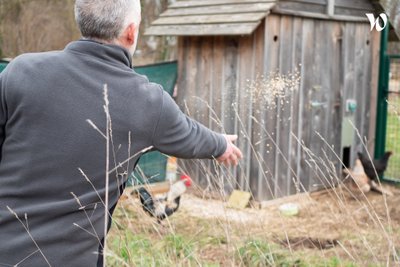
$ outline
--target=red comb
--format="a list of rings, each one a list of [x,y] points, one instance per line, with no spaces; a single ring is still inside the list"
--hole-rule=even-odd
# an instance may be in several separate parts
[[[191,176],[185,175],[187,174],[183,174],[180,176],[180,180],[183,180],[186,187],[190,187],[192,185],[192,181],[190,177]]]

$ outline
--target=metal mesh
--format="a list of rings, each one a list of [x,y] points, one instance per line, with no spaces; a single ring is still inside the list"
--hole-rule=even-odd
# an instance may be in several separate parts
[[[390,79],[389,83],[388,106],[387,120],[386,141],[385,150],[394,152],[390,159],[387,171],[385,173],[385,177],[400,180],[400,58],[393,59],[392,57],[390,67]]]

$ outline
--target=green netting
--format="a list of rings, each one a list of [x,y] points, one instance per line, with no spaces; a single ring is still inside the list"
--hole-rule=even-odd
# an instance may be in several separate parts
[[[128,185],[137,184],[150,183],[164,181],[166,176],[166,171],[167,157],[159,152],[155,151],[146,154],[141,157],[138,163],[138,165],[134,172],[130,175]],[[162,85],[165,91],[172,95],[173,93],[177,77],[177,61],[168,62],[144,66],[135,67],[134,69],[138,74],[146,75],[151,82],[157,83]],[[0,61],[0,73],[7,66],[7,62]]]
[[[388,167],[384,175],[387,178],[396,180],[400,182],[400,116],[400,58],[392,58],[390,62],[390,77],[389,84],[388,105],[387,120],[386,137],[385,150],[394,152],[389,161]]]

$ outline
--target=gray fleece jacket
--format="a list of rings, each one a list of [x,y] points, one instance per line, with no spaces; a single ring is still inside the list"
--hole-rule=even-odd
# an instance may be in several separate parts
[[[223,136],[211,131],[183,114],[170,96],[162,90],[161,86],[149,82],[146,77],[139,75],[132,70],[129,53],[121,47],[83,40],[70,43],[63,51],[21,55],[14,59],[0,76],[0,142],[1,146],[0,173],[0,266],[35,266],[95,266],[101,263],[100,251],[103,238],[105,181],[106,157],[106,139],[86,121],[91,120],[102,132],[106,132],[106,116],[104,111],[103,86],[107,83],[110,113],[112,122],[112,139],[110,157],[110,170],[141,149],[151,146],[164,153],[182,158],[208,158],[220,156],[226,150],[226,142]],[[110,212],[116,204],[127,176],[137,161],[137,157],[122,165],[110,175]],[[89,183],[79,169],[88,177]],[[129,146],[129,134],[132,141]]]

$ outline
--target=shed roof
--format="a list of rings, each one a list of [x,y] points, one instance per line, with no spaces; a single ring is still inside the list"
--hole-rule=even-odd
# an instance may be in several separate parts
[[[400,1],[396,0],[372,0],[372,1],[375,5],[379,4],[379,5],[385,12],[389,16],[389,20],[391,23],[392,28],[391,29],[391,39],[397,41],[400,36]]]
[[[355,8],[350,5],[354,4],[356,9],[362,9],[360,14],[364,14],[362,10],[369,10],[368,2],[373,4],[372,11],[375,7],[375,12],[380,12],[384,11],[389,15],[389,19],[391,23],[391,39],[395,41],[400,34],[400,1],[396,0],[359,0],[355,2],[348,3],[347,0],[295,0],[291,1],[285,0],[178,0],[170,5],[166,11],[146,29],[145,35],[168,36],[194,36],[217,35],[251,35],[261,22],[270,12],[279,13],[283,12],[282,9],[285,5],[313,5],[325,9],[329,12],[329,3],[334,3],[333,5],[343,9],[341,5],[344,7]],[[369,22],[365,16],[336,16],[319,14],[314,12],[307,12],[295,11],[304,15],[306,13],[312,17],[323,19],[330,19]]]
[[[161,14],[159,18],[146,30],[145,35],[174,35],[178,36],[215,35],[250,35],[257,27],[275,5],[276,0],[204,0],[200,1],[196,0],[182,0],[176,2],[169,6],[168,10]]]

